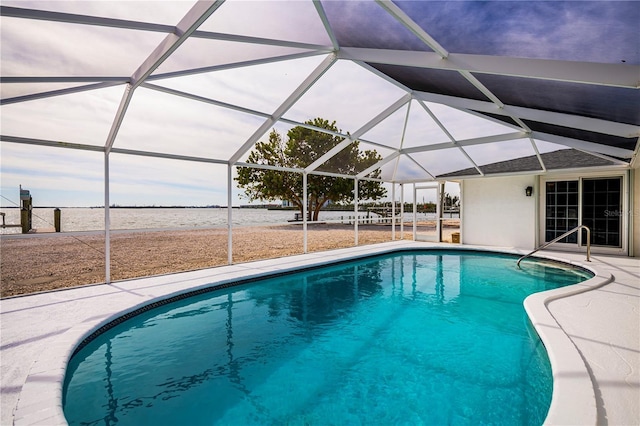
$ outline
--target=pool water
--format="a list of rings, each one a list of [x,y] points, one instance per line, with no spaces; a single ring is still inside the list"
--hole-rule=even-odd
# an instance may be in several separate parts
[[[411,251],[373,257],[266,279],[173,302],[148,311],[123,322],[91,341],[70,360],[64,390],[64,413],[70,425],[243,425],[266,424],[290,425],[421,424],[542,424],[549,407],[552,390],[552,378],[546,351],[529,324],[522,303],[528,294],[584,281],[592,276],[582,269],[558,268],[558,264],[524,261],[519,271],[514,256],[462,251]]]

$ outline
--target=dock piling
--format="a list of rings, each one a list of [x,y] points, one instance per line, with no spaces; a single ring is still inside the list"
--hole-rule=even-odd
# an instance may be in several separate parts
[[[27,234],[32,228],[32,198],[29,190],[23,190],[20,185],[19,194],[20,192],[21,210],[21,225],[23,234]]]
[[[55,208],[54,211],[54,224],[55,232],[61,232],[61,212],[60,208]]]

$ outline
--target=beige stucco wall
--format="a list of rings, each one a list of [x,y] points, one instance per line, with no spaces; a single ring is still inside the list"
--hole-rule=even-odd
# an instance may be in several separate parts
[[[536,185],[537,180],[536,176],[511,176],[511,177],[472,179],[461,182],[462,202],[462,233],[461,237],[464,244],[474,244],[531,249],[536,247],[536,202],[539,196],[539,190]],[[630,181],[630,189],[632,193],[632,203],[629,208],[630,220],[632,226],[631,241],[634,257],[640,257],[640,169],[634,169]],[[526,198],[524,191],[527,186],[534,186],[534,196]]]
[[[633,251],[634,257],[640,257],[640,169],[636,169],[631,172],[634,175],[632,179],[633,203],[630,214],[632,215],[633,227]]]
[[[462,201],[462,243],[529,249],[534,249],[536,242],[536,201],[538,196],[535,176],[513,176],[509,177],[474,179],[466,180],[461,183]],[[530,197],[525,196],[525,189],[528,185],[534,187],[534,194]]]

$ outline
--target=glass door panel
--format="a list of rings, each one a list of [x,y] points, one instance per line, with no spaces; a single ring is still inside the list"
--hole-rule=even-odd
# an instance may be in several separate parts
[[[578,226],[579,222],[578,211],[579,213],[579,189],[578,180],[570,181],[552,181],[546,182],[546,204],[545,227],[545,242],[551,241],[566,232]],[[577,233],[573,233],[558,242],[577,244]]]
[[[439,242],[438,227],[438,218],[436,205],[439,198],[439,191],[437,186],[431,187],[414,187],[414,199],[417,204],[415,240],[420,241]]]
[[[621,189],[622,187],[622,177],[615,178],[595,179],[584,179],[582,183],[582,223],[591,229],[591,244],[600,246],[621,247],[622,240],[621,237],[622,223],[621,219],[622,203]],[[582,245],[586,245],[586,231],[583,231]]]

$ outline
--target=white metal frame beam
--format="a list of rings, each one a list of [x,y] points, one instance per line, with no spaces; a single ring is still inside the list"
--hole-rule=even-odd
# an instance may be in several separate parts
[[[162,73],[154,74],[148,77],[145,81],[152,81],[191,75],[215,72],[218,71],[242,68],[252,66],[298,59],[306,58],[314,56],[326,55],[327,51],[306,51],[298,53],[288,54],[274,56],[258,59],[214,65],[205,67],[195,68],[191,68],[183,70]]]
[[[157,24],[112,18],[92,16],[77,14],[31,9],[6,6],[0,6],[0,15],[8,17],[56,22],[97,26],[155,32],[170,33],[174,31],[175,27],[170,25]]]
[[[131,77],[118,76],[114,77],[104,76],[44,76],[26,77],[0,77],[0,84],[50,83],[96,83],[86,85],[13,97],[0,100],[0,105],[4,105],[64,95],[111,87],[130,82]],[[304,58],[326,54],[327,49],[323,50],[308,51],[234,63],[230,63],[198,68],[193,68],[148,76],[144,81],[152,81],[231,69]]]
[[[12,98],[0,99],[0,105],[6,105],[41,99],[89,91],[113,87],[127,83],[127,79],[123,80],[118,79],[117,81],[105,82],[79,86],[61,89],[18,96]],[[4,81],[3,84],[7,84]]]
[[[45,83],[84,83],[107,82],[119,83],[121,84],[129,82],[129,76],[0,76],[0,83],[6,84]]]
[[[640,66],[628,64],[612,64],[540,59],[520,58],[497,56],[451,53],[444,59],[438,53],[416,51],[347,47],[342,47],[339,52],[339,58],[368,63],[404,66],[419,68],[470,72],[476,74],[484,74],[526,78],[638,89],[639,84]]]
[[[426,104],[422,101],[418,99],[418,102],[422,107],[430,116],[438,126],[447,136],[454,144],[457,144],[457,140],[453,136]],[[477,164],[470,156],[462,146],[458,146],[459,150],[478,172],[482,175],[484,175],[480,168]]]
[[[95,152],[106,152],[106,148],[101,145],[91,145],[68,142],[29,138],[6,135],[0,135],[0,141],[21,144],[71,149]],[[114,147],[109,151],[110,153],[139,156],[148,157],[169,159],[204,163],[219,164],[228,164],[227,160],[203,157],[179,155],[180,154],[171,154],[159,152],[136,150]]]
[[[124,93],[105,144],[107,154],[111,150],[135,90],[154,71],[180,46],[184,43],[195,30],[214,12],[223,4],[225,0],[199,0],[187,13],[175,27],[174,32],[167,35],[164,39],[130,77],[130,82],[125,89]]]
[[[81,150],[99,152],[105,152],[104,146],[100,145],[91,145],[49,140],[14,136],[10,135],[4,135],[0,135],[0,141],[7,142],[30,145],[53,147]]]
[[[406,155],[406,159],[407,158],[411,161],[418,167],[426,173],[431,179],[432,180],[436,180],[436,177],[417,161],[410,155]],[[401,182],[401,180],[398,180],[396,176],[397,170],[396,170],[393,177],[394,181]]]
[[[441,60],[446,61],[450,55],[443,47],[406,14],[390,0],[377,0],[375,1],[397,20],[420,39],[440,56]],[[456,71],[465,79],[475,87],[496,105],[500,108],[504,108],[504,103],[471,73],[467,70],[462,69]],[[508,112],[506,113],[525,131],[530,132],[530,129],[518,117]]]
[[[192,35],[193,38],[197,38],[250,44],[259,45],[263,45],[301,49],[322,51],[328,53],[335,51],[332,46],[314,44],[291,41],[248,36],[204,31],[195,31]]]
[[[271,115],[267,113],[247,108],[201,96],[161,86],[149,83],[143,83],[141,87],[178,97],[182,97],[191,100],[209,104],[232,110],[264,118],[269,118]]]
[[[338,51],[339,45],[337,39],[329,21],[323,6],[320,0],[313,0],[314,7],[315,7],[320,19],[331,42],[334,51]]]
[[[309,90],[312,86],[337,60],[336,55],[332,53],[325,58],[322,62],[291,94],[276,110],[254,133],[229,160],[230,165],[236,163],[248,150],[252,148],[259,139]]]
[[[306,172],[310,172],[316,170],[320,166],[340,152],[348,146],[354,142],[354,141],[351,137],[347,137],[321,156],[308,166],[305,169]]]
[[[196,101],[205,103],[236,111],[264,118],[270,118],[271,114],[261,111],[251,109],[205,97],[149,83],[143,83],[141,87]],[[278,121],[295,126],[297,126],[343,138],[350,138],[349,134],[338,132],[289,119],[281,117]],[[366,140],[361,138],[360,141],[383,148],[390,149],[390,147],[384,145],[376,142]]]
[[[0,142],[6,142],[27,145],[32,145],[79,150],[104,153],[106,152],[106,147],[99,145],[89,145],[58,141],[19,137],[7,135],[0,135]],[[114,147],[110,151],[110,153],[177,160],[212,164],[227,165],[229,164],[228,160],[203,157],[189,156],[148,151],[134,150]],[[312,171],[307,173],[304,169],[292,168],[262,164],[237,162],[232,166],[241,167],[249,167],[261,169],[284,171],[285,172],[304,173],[315,175],[344,178],[355,179],[356,176],[337,173],[318,171]],[[359,180],[380,181],[380,179],[370,178],[365,176],[357,177]],[[387,161],[390,161],[400,153],[393,153]]]
[[[133,89],[132,85],[128,83],[126,86],[115,116],[110,129],[105,145],[105,149],[107,153],[112,149],[116,138],[131,100],[133,93]]]
[[[604,160],[609,161],[617,165],[624,166],[629,166],[629,163],[625,162],[613,157],[596,152],[584,150],[583,149],[573,148],[575,149],[582,152],[595,157],[600,158]]]
[[[141,87],[196,101],[205,103],[240,112],[264,118],[271,118],[272,114],[247,108],[190,93],[177,90],[149,83],[143,83]],[[330,130],[305,123],[281,117],[278,121],[284,123],[305,128],[343,138],[354,138],[348,134]],[[380,143],[359,138],[360,141],[386,149],[393,149],[393,148]],[[358,133],[363,133],[359,131]]]
[[[634,151],[626,149],[580,140],[535,131],[530,134],[534,139],[546,141],[566,146],[591,153],[598,153],[614,157],[623,158],[632,158]]]
[[[216,0],[212,1],[204,0],[200,0],[192,7],[176,26],[173,33],[167,35],[165,38],[134,73],[131,77],[131,83],[134,89],[143,82],[156,69],[179,47],[189,38],[204,21],[224,3],[224,0]]]
[[[407,28],[415,35],[435,52],[441,58],[446,58],[449,56],[449,52],[427,33],[403,11],[391,1],[387,0],[376,0],[376,3],[384,9]]]
[[[532,147],[533,148],[538,161],[543,171],[546,172],[547,170],[546,166],[542,158],[534,139],[530,137],[529,139]]]
[[[307,173],[316,169],[356,140],[361,136],[406,104],[411,101],[411,95],[406,94],[372,119],[351,135],[324,154],[306,168]]]
[[[180,23],[176,26],[113,18],[41,10],[21,8],[6,6],[0,6],[0,15],[8,17],[74,24],[95,26],[152,32],[157,32],[169,34],[180,32]],[[316,50],[328,52],[336,50],[332,46],[328,46],[315,44],[240,35],[197,30],[192,33],[190,37],[251,44],[266,45]]]
[[[356,175],[356,179],[362,179],[371,173],[380,168],[386,164],[392,161],[401,155],[400,151],[396,151],[383,158],[382,160],[366,169]]]
[[[479,145],[496,142],[502,142],[511,141],[528,138],[529,134],[525,132],[515,132],[499,135],[495,135],[477,138],[473,138],[454,141],[456,142],[446,142],[429,145],[418,146],[405,148],[401,150],[401,153],[408,154],[420,152],[435,151],[450,148],[455,148],[459,146],[465,147],[466,146]]]
[[[406,148],[401,151],[397,151],[387,156],[383,160],[354,176],[328,172],[316,171],[309,172],[309,174],[345,178],[353,178],[361,180],[382,181],[384,180],[366,177],[369,173],[396,159],[401,155],[456,147],[454,142],[429,146]],[[101,146],[77,144],[73,143],[11,136],[7,135],[0,135],[0,141],[13,143],[73,149],[97,152],[105,152],[105,147]],[[226,160],[142,151],[117,148],[112,148],[111,153],[188,161],[216,164],[229,164]],[[525,133],[515,133],[501,137],[487,137],[459,141],[455,143],[465,146],[516,139],[529,138]],[[620,167],[629,167],[626,163],[585,149],[579,145],[581,141],[570,140],[564,139],[556,142],[568,146],[571,142],[575,145],[574,149],[614,162]],[[242,167],[250,167],[286,171],[300,173],[307,173],[302,169],[298,169],[246,163],[236,163],[235,166]],[[398,182],[417,182],[424,181],[424,179],[408,180],[396,180]],[[504,175],[530,173],[531,172],[516,172]],[[420,165],[409,154],[409,159]],[[585,172],[594,168],[584,168]],[[428,171],[420,166],[425,172],[431,175]],[[471,177],[480,177],[483,175],[474,175]],[[616,155],[622,152],[615,152]],[[560,170],[552,170],[556,172]]]
[[[578,141],[560,137],[548,138],[546,134],[537,132],[537,136],[533,135],[532,130],[521,120],[526,118],[527,109],[512,106],[508,107],[473,75],[472,71],[480,73],[506,75],[560,81],[565,81],[621,87],[637,89],[640,85],[638,79],[640,67],[615,64],[604,65],[564,61],[486,57],[479,55],[451,55],[445,50],[416,23],[390,0],[375,0],[388,12],[408,29],[415,34],[434,50],[436,54],[417,52],[411,52],[407,55],[403,52],[376,49],[372,57],[367,58],[363,49],[346,49],[340,52],[343,58],[364,62],[375,62],[390,63],[389,58],[393,56],[396,60],[403,58],[400,65],[425,67],[427,57],[431,62],[431,68],[455,70],[485,95],[492,103],[492,112],[509,117],[526,132],[539,139],[553,141],[566,140],[565,145],[602,154],[629,158],[634,154],[621,149],[583,141]],[[572,123],[578,122],[591,125],[590,130],[601,133],[606,122],[606,132],[618,131],[627,132],[625,137],[635,137],[639,135],[638,128],[630,129],[625,125],[619,126],[615,123],[602,120],[593,121],[587,118],[564,114],[546,116],[568,120]],[[572,124],[558,124],[569,127],[586,128]],[[530,109],[538,117],[542,111]],[[411,65],[406,61],[410,58],[416,62]],[[602,80],[602,74],[607,75],[607,80]],[[446,105],[453,105],[448,102],[440,102]],[[549,119],[542,122],[550,123]],[[540,164],[544,166],[539,156]],[[484,102],[485,108],[488,103]]]
[[[465,110],[472,110],[504,116],[511,116],[510,112],[522,119],[557,125],[628,138],[640,137],[640,126],[630,124],[620,123],[563,113],[539,110],[530,108],[509,105],[505,105],[504,108],[497,108],[495,104],[489,102],[416,91],[413,97],[429,102],[439,103],[452,107]]]
[[[401,155],[457,147],[481,174],[479,168],[464,150],[464,146],[495,142],[507,136],[511,139],[529,138],[544,169],[534,138],[560,144],[617,162],[621,165],[627,164],[609,157],[632,158],[635,151],[537,132],[528,133],[529,129],[521,119],[547,123],[629,138],[640,138],[640,126],[509,105],[505,105],[478,81],[474,74],[499,75],[637,89],[640,66],[625,64],[600,64],[565,61],[502,57],[450,53],[390,0],[375,0],[378,4],[432,49],[435,53],[381,49],[340,48],[320,0],[312,0],[331,42],[329,46],[202,31],[196,30],[225,0],[212,1],[199,1],[176,26],[135,21],[1,6],[2,16],[18,18],[166,33],[165,39],[138,69],[129,77],[93,77],[89,76],[45,77],[1,77],[2,84],[54,82],[63,83],[96,83],[81,86],[27,95],[1,100],[3,105],[115,86],[128,82],[106,143],[104,147],[2,136],[4,141],[99,151],[217,163],[234,164],[277,121],[299,125],[348,138],[349,136],[286,119],[282,116],[315,82],[338,59],[351,60],[408,92],[408,97],[414,94],[426,110],[450,138],[451,142],[395,151],[369,170],[367,174]],[[113,148],[113,144],[135,89],[140,86],[266,118],[267,120],[229,161]],[[146,83],[153,80],[241,67],[324,54],[335,50],[272,115]],[[310,51],[255,60],[155,75],[150,74],[189,37],[305,49]],[[414,92],[371,67],[370,63],[386,64],[457,71],[484,93],[493,102],[479,101],[421,92]],[[480,116],[476,111],[512,117],[525,131],[512,134],[456,141],[422,101],[437,102]],[[328,153],[305,170],[311,173],[320,165],[385,118],[385,111]],[[343,176],[337,174],[317,172],[322,174]],[[394,148],[370,142],[381,147]]]

